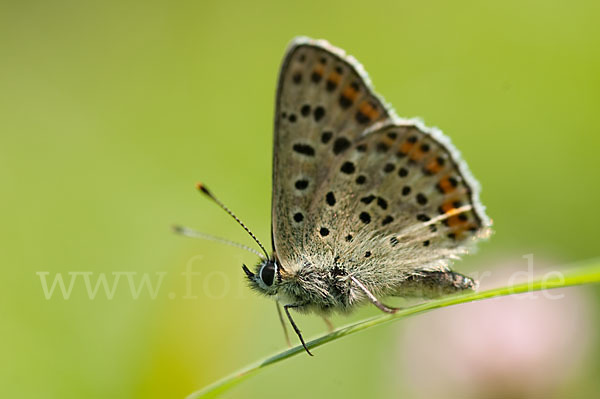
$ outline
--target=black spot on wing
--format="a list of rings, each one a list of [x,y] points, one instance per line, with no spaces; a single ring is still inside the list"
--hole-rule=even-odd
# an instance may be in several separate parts
[[[328,205],[333,206],[336,204],[336,200],[335,196],[333,192],[328,192],[326,195],[326,201]]]
[[[303,190],[307,188],[309,183],[308,180],[302,179],[295,181],[295,187],[299,190]]]
[[[368,205],[369,204],[376,198],[374,195],[371,195],[364,197],[360,199],[361,202]]]
[[[417,220],[421,221],[426,222],[432,219],[428,216],[424,214],[418,214],[417,216]]]
[[[352,162],[348,161],[342,165],[340,170],[345,174],[350,174],[354,173],[355,169],[355,165]]]
[[[315,108],[313,116],[315,121],[318,122],[325,116],[325,109],[321,106],[319,106]]]
[[[367,212],[361,212],[359,216],[360,220],[364,223],[367,224],[371,222],[371,217],[369,213]]]
[[[351,106],[353,102],[351,99],[346,96],[342,94],[339,98],[339,104],[343,109],[347,109]]]
[[[361,124],[366,124],[370,122],[371,120],[369,117],[360,111],[357,111],[355,117],[358,123]]]
[[[304,144],[298,143],[293,145],[293,150],[298,153],[304,155],[309,156],[311,157],[315,155],[315,151],[313,147],[307,144]]]
[[[337,83],[331,80],[327,80],[326,85],[326,89],[329,93],[330,92],[334,91],[337,87]]]
[[[300,112],[301,110],[301,115],[305,117],[309,115],[311,111],[311,106],[308,104],[306,104],[302,106]]]
[[[333,153],[337,155],[343,152],[351,146],[351,143],[347,138],[343,137],[339,137],[334,141],[333,148]]]
[[[383,169],[383,171],[386,173],[391,173],[395,169],[395,165],[391,163],[386,163]]]
[[[389,146],[389,145],[383,142],[379,142],[376,147],[377,152],[382,153],[384,153],[388,151],[390,147]]]
[[[322,133],[321,137],[321,141],[323,144],[327,144],[331,139],[333,135],[333,133],[329,131],[326,131]]]

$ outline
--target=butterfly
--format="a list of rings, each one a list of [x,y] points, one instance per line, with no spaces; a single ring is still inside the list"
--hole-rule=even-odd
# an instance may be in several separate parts
[[[262,259],[252,270],[242,265],[251,288],[275,300],[284,331],[285,325],[280,305],[307,353],[312,355],[289,310],[326,316],[333,312],[348,313],[363,303],[371,303],[384,312],[393,313],[400,309],[382,303],[381,298],[392,296],[430,298],[466,290],[475,290],[478,284],[472,279],[449,269],[450,262],[471,249],[476,241],[489,235],[491,222],[479,200],[479,186],[449,139],[438,130],[425,127],[420,120],[399,118],[374,90],[364,69],[357,60],[325,41],[299,37],[290,43],[282,63],[276,97],[273,160],[272,221],[272,251],[271,255],[245,225],[202,184],[197,187],[235,218],[260,246],[264,254],[246,247]],[[224,241],[186,228],[177,228],[178,232],[187,235]]]

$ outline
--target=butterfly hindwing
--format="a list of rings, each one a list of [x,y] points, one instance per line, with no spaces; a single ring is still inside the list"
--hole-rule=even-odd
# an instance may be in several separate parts
[[[449,260],[469,248],[469,243],[484,235],[490,223],[478,201],[478,187],[453,147],[441,133],[426,128],[415,122],[405,121],[385,125],[358,138],[343,156],[333,165],[327,178],[316,192],[307,223],[315,226],[313,234],[305,237],[305,246],[313,246],[309,262],[327,267],[332,263],[345,264],[358,275],[362,276],[365,284],[377,291],[386,286],[369,285],[369,279],[388,282],[391,287],[398,287],[406,277],[421,270],[444,270]],[[321,229],[328,229],[327,237],[320,234]]]
[[[303,246],[304,237],[312,233],[313,228],[308,222],[308,213],[316,191],[327,177],[331,165],[347,151],[354,141],[370,127],[377,123],[390,120],[390,114],[383,102],[373,93],[361,66],[352,58],[345,55],[343,51],[332,46],[328,42],[299,38],[292,42],[284,59],[280,74],[276,105],[274,149],[272,218],[273,222],[273,243],[278,257],[284,265],[296,262],[306,250]]]

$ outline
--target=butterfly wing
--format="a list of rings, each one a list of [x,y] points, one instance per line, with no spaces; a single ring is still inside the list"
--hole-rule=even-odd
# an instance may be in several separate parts
[[[359,136],[376,123],[390,121],[390,112],[378,96],[374,94],[363,69],[354,59],[325,41],[317,41],[305,38],[297,38],[290,44],[281,68],[276,103],[274,138],[272,225],[273,246],[279,260],[284,267],[300,263],[307,252],[305,241],[314,231],[308,212],[314,200],[315,193],[329,175],[330,166],[334,164]],[[319,250],[311,246],[310,250]]]
[[[308,262],[326,267],[334,263],[345,264],[371,291],[385,295],[392,294],[408,278],[421,272],[447,270],[448,261],[465,252],[474,241],[488,234],[490,223],[479,201],[479,187],[450,141],[437,130],[427,128],[418,122],[398,120],[367,132],[356,140],[331,167],[327,177],[316,192],[308,214],[308,224],[314,226],[312,234],[306,235],[304,245],[310,248]],[[319,233],[325,228],[330,233],[325,236]]]
[[[449,261],[467,250],[474,241],[488,234],[490,223],[479,201],[478,185],[448,138],[437,130],[427,128],[417,121],[398,118],[372,89],[365,72],[358,62],[324,41],[297,39],[292,44],[284,60],[280,77],[275,122],[273,214],[273,242],[278,258],[284,267],[301,267],[306,264],[327,268],[336,264],[343,265],[362,281],[373,293],[390,294],[418,272],[446,270]]]

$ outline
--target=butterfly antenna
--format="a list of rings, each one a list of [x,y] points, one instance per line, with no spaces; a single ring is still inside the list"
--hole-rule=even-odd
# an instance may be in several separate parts
[[[228,208],[209,191],[206,186],[201,183],[197,183],[196,188],[208,197],[218,205],[236,221],[253,239],[258,245],[264,253],[267,259],[269,258],[268,252],[257,238],[239,218]]]
[[[207,240],[217,242],[244,250],[252,253],[264,260],[267,260],[262,253],[256,250],[245,245],[201,232],[186,227],[175,225],[171,227],[175,233],[188,237]]]

